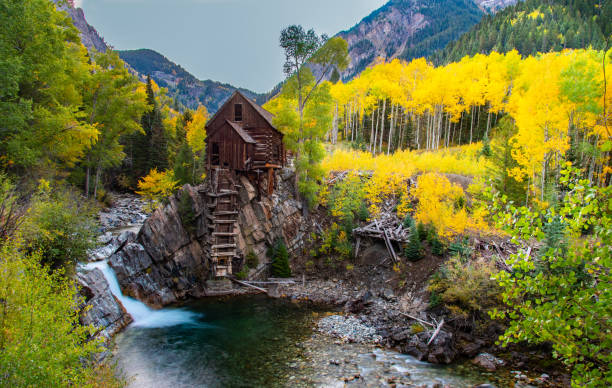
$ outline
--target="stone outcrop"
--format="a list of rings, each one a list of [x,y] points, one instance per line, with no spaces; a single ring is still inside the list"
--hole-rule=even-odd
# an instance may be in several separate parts
[[[80,320],[83,325],[91,325],[98,329],[96,336],[102,338],[107,341],[115,334],[132,322],[132,318],[125,310],[121,303],[112,295],[107,282],[101,270],[96,269],[86,272],[79,272],[77,275],[77,281],[80,286],[80,292],[84,299],[85,303],[88,308],[84,309],[81,315]]]
[[[215,293],[206,289],[206,280],[210,280],[208,210],[205,199],[206,187],[186,185],[163,206],[157,209],[144,223],[138,234],[133,239],[127,239],[109,259],[109,263],[115,272],[123,293],[136,298],[153,307],[160,307],[190,298],[197,298]],[[259,260],[259,266],[251,272],[265,272],[269,260],[266,256],[267,249],[277,239],[283,239],[292,254],[301,248],[307,230],[301,214],[301,204],[296,200],[292,191],[293,174],[287,169],[277,174],[277,189],[272,196],[259,196],[258,191],[245,176],[237,179],[240,203],[237,227],[237,246],[238,256],[245,257],[247,253],[254,252]],[[236,267],[240,267],[240,260],[235,260]]]

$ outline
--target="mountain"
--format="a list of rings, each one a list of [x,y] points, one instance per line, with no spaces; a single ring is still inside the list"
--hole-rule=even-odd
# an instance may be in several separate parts
[[[81,41],[86,48],[91,51],[93,49],[99,52],[105,52],[109,47],[102,37],[98,33],[95,28],[90,25],[86,20],[83,10],[80,8],[75,8],[72,1],[66,2],[62,0],[53,0],[57,8],[68,13],[72,20],[76,28],[80,31]]]
[[[459,39],[430,57],[434,62],[441,64],[459,60],[466,55],[473,55],[477,53],[506,52],[515,49],[522,55],[532,55],[538,52],[558,51],[567,48],[585,48],[591,46],[597,49],[603,48],[605,44],[605,34],[611,32],[601,31],[612,26],[612,0],[603,1],[601,8],[598,3],[591,0],[526,0],[492,15],[485,16],[482,21]]]
[[[249,90],[210,80],[200,81],[180,66],[174,63],[155,51],[143,49],[144,50],[119,51],[120,56],[132,70],[136,71],[142,80],[149,74],[160,86],[169,88],[169,94],[187,108],[196,109],[201,102],[212,115],[228,97],[237,89],[250,98],[254,99],[257,103],[262,104],[267,100],[267,94],[258,94]],[[52,0],[60,10],[67,12],[76,28],[80,31],[81,41],[90,51],[106,52],[110,47],[93,27],[86,20],[83,9],[74,7],[73,1]]]
[[[267,99],[267,94],[259,94],[243,88],[238,88],[232,85],[209,80],[199,80],[179,65],[171,61],[161,54],[153,50],[146,49],[118,51],[120,57],[141,75],[150,76],[159,86],[168,88],[170,96],[174,97],[181,104],[194,110],[200,104],[204,105],[210,113],[215,113],[222,104],[235,90],[239,90],[246,96],[262,105]]]
[[[351,63],[342,75],[344,79],[350,79],[370,65],[378,56],[388,59],[399,58],[409,60],[416,57],[427,56],[456,39],[479,22],[484,15],[498,10],[516,2],[518,0],[392,0],[376,10],[350,29],[339,33],[348,42]]]

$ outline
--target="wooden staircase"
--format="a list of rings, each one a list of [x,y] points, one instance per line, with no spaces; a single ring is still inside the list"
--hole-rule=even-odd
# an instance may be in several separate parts
[[[232,259],[237,256],[237,248],[235,228],[239,212],[238,195],[237,186],[234,180],[233,174],[227,169],[217,168],[211,171],[211,178],[208,192],[206,193],[207,201],[207,205],[209,209],[208,216],[208,227],[210,231],[210,254],[212,270],[216,277],[224,277],[232,274]]]

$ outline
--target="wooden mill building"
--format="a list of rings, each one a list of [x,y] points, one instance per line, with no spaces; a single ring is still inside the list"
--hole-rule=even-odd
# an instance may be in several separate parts
[[[237,246],[236,242],[237,230],[236,223],[239,212],[238,194],[236,182],[239,175],[245,175],[261,193],[273,194],[275,182],[275,171],[285,166],[286,154],[283,142],[283,134],[274,127],[272,120],[274,116],[237,90],[209,121],[206,126],[207,135],[206,143],[207,166],[209,181],[207,193],[210,218],[208,223],[211,230],[211,248],[210,255],[215,275],[219,277],[231,274],[232,260],[237,257]]]

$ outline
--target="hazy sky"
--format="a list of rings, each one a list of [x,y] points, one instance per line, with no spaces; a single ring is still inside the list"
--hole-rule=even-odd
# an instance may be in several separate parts
[[[388,0],[82,0],[74,2],[83,8],[88,22],[116,49],[130,49],[147,48],[154,49],[180,65],[200,79],[210,79],[229,83],[259,92],[267,91],[282,79],[283,52],[278,45],[280,30],[291,24],[300,24],[307,28],[313,28],[319,33],[326,33],[331,36],[354,25],[372,11],[383,5]]]

